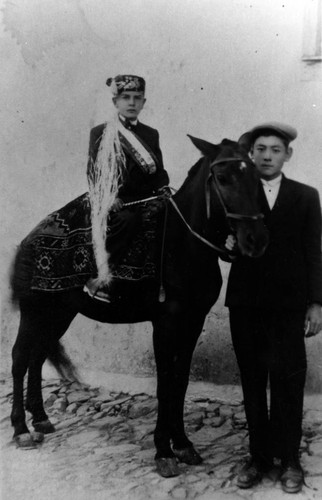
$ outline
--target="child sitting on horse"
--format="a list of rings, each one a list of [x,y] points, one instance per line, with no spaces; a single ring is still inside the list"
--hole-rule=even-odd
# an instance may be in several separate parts
[[[88,280],[84,290],[94,297],[109,301],[107,288],[111,281],[111,265],[115,266],[126,253],[129,245],[141,224],[141,211],[138,204],[124,206],[129,203],[146,199],[160,194],[169,181],[168,175],[163,165],[162,155],[159,144],[159,132],[137,120],[145,104],[145,80],[141,77],[133,75],[119,75],[114,78],[109,78],[106,83],[111,88],[116,114],[111,121],[94,127],[90,134],[89,155],[87,172],[91,210],[93,248],[98,275]]]

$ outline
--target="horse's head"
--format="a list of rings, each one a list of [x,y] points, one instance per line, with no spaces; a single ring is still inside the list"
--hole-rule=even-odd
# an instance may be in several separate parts
[[[257,196],[259,181],[258,173],[246,150],[236,142],[225,139],[218,145],[214,145],[206,141],[189,136],[193,143],[203,154],[208,159],[209,173],[206,185],[207,214],[210,219],[213,212],[218,209],[218,201],[224,213],[231,231],[236,235],[239,249],[243,255],[251,257],[260,257],[264,252],[268,243],[268,234],[263,222],[263,215],[258,211]]]

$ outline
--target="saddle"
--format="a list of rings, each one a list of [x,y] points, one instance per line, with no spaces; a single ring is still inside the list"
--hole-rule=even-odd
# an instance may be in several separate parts
[[[47,291],[52,292],[65,291],[84,286],[88,280],[96,274],[96,268],[92,243],[89,195],[85,193],[58,210],[50,214],[37,225],[22,242],[17,254],[12,281],[15,296],[27,295],[33,291]],[[138,282],[144,280],[158,279],[159,255],[157,242],[161,219],[163,220],[164,207],[166,202],[165,197],[137,205],[135,209],[140,211],[140,225],[129,244],[125,253],[117,263],[112,265],[112,274],[115,281]]]

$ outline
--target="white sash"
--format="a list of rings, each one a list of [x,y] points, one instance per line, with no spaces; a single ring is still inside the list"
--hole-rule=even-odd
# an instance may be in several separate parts
[[[156,172],[156,164],[154,159],[151,154],[138,137],[134,132],[128,129],[122,124],[121,120],[118,120],[118,130],[120,134],[120,139],[122,145],[136,161],[145,173],[152,174]]]

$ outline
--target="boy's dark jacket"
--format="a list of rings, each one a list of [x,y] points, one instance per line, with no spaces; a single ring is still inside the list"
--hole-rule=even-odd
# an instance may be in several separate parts
[[[126,171],[124,172],[123,185],[120,187],[118,195],[124,202],[127,202],[148,197],[156,193],[158,189],[168,184],[169,180],[168,175],[163,165],[162,155],[159,144],[159,134],[157,130],[138,121],[133,130],[150,149],[156,158],[157,171],[153,174],[145,174],[130,156],[126,154]],[[88,171],[88,173],[93,161],[95,162],[103,132],[106,124],[101,124],[91,129],[90,135]]]
[[[277,199],[272,210],[269,208],[261,182],[259,190],[259,207],[265,216],[264,221],[269,231],[270,241],[265,253],[262,257],[255,259],[244,257],[238,257],[232,264],[227,287],[226,302],[227,307],[237,306],[256,307],[278,309],[284,308],[291,309],[304,309],[311,303],[322,303],[322,271],[321,248],[321,208],[317,190],[301,183],[288,179],[283,175]]]

